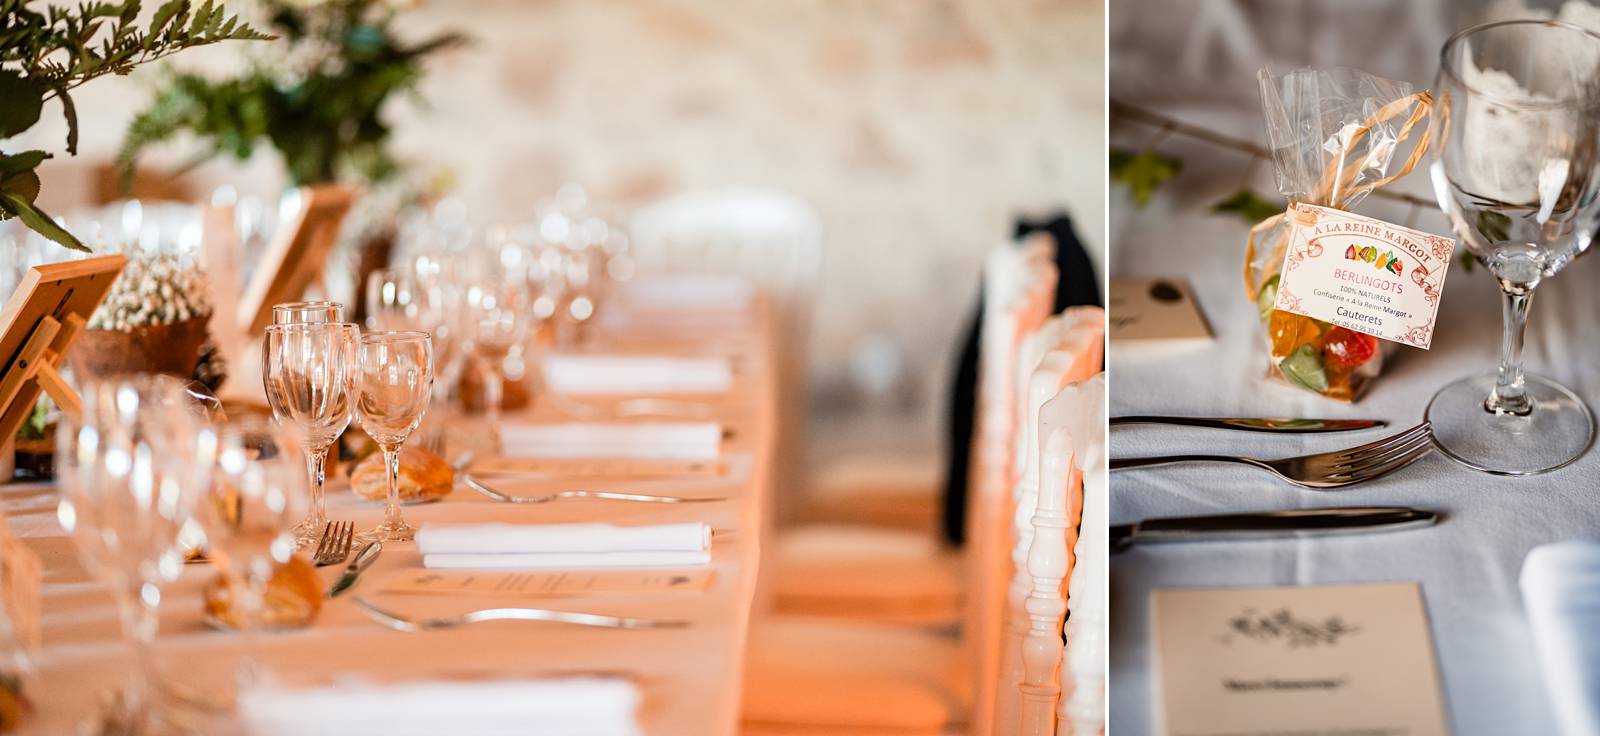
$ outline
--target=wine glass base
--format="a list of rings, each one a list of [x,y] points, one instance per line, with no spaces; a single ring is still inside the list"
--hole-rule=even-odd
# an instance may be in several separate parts
[[[1514,476],[1535,475],[1566,466],[1584,454],[1592,445],[1595,433],[1595,420],[1590,410],[1579,397],[1570,390],[1550,380],[1531,375],[1525,377],[1527,395],[1533,403],[1533,411],[1527,416],[1501,415],[1487,411],[1483,403],[1496,385],[1496,375],[1490,374],[1465,378],[1447,385],[1434,395],[1425,411],[1425,419],[1431,423],[1436,447],[1446,456],[1470,468],[1492,474]]]
[[[416,529],[405,522],[401,520],[395,523],[383,522],[372,530],[356,535],[359,540],[363,542],[377,541],[382,542],[398,542],[413,541]]]
[[[318,545],[325,530],[325,523],[316,523],[310,518],[303,520],[291,530],[295,538],[297,551],[304,551],[308,549],[313,549]]]

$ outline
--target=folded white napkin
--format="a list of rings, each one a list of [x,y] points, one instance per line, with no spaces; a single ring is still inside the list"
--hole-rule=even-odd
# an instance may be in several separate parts
[[[509,457],[565,458],[597,459],[602,458],[699,461],[716,459],[720,451],[722,430],[719,424],[703,422],[642,422],[638,423],[601,423],[503,424],[501,428],[502,452]]]
[[[508,524],[426,525],[416,533],[416,546],[424,557],[424,566],[431,569],[566,569],[608,567],[689,567],[709,564],[711,531],[707,524],[697,522],[643,526],[621,527],[604,524],[570,524],[514,525]]]
[[[447,553],[509,554],[526,553],[676,551],[704,551],[710,546],[710,528],[702,522],[623,527],[594,523],[562,524],[426,524],[416,533],[415,540],[418,551],[424,554]]]
[[[1537,547],[1527,555],[1521,574],[1520,583],[1545,685],[1563,734],[1567,736],[1600,736],[1600,543],[1589,541],[1568,541]]]
[[[548,388],[558,393],[573,394],[630,394],[639,395],[689,393],[725,393],[733,382],[730,362],[725,358],[686,358],[659,356],[591,355],[550,355],[543,360],[543,377]]]
[[[587,552],[504,554],[470,554],[448,553],[424,554],[423,567],[430,569],[549,569],[567,570],[597,568],[692,567],[708,565],[710,561],[710,552],[677,552],[652,551],[648,552]]]
[[[433,736],[437,734],[471,734],[485,736],[544,733],[583,736],[634,736],[641,733],[634,716],[641,697],[634,683],[618,678],[564,678],[558,679],[455,682],[420,682],[385,685],[360,683],[301,689],[271,687],[255,688],[240,695],[240,715],[248,733],[266,736],[335,733],[345,736]]]
[[[622,296],[629,304],[650,309],[707,310],[729,311],[742,310],[748,303],[754,291],[747,281],[734,277],[708,275],[661,277],[640,279],[627,283],[622,289]]]

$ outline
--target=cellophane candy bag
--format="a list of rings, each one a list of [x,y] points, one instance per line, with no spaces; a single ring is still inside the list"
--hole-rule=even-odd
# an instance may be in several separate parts
[[[1396,110],[1415,111],[1415,106],[1400,102],[1409,97],[1424,107],[1430,103],[1426,93],[1414,94],[1410,85],[1343,68],[1322,70],[1305,68],[1278,75],[1265,68],[1258,75],[1278,190],[1292,203],[1302,202],[1350,210],[1375,188],[1406,172],[1388,173],[1397,151],[1413,128]],[[1273,308],[1287,245],[1288,219],[1279,214],[1252,227],[1245,255],[1246,296],[1257,304],[1269,354],[1268,376],[1336,400],[1354,401],[1380,373],[1390,343],[1336,325]],[[1425,131],[1417,146],[1427,146]]]

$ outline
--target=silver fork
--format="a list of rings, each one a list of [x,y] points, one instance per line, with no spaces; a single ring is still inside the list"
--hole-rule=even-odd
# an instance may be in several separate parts
[[[668,504],[691,503],[704,503],[725,501],[726,497],[685,497],[628,493],[621,492],[569,490],[538,496],[513,496],[490,488],[469,475],[462,475],[463,482],[470,488],[488,497],[501,502],[527,504],[541,504],[563,499],[582,498]]]
[[[1424,422],[1401,433],[1350,449],[1274,460],[1222,455],[1182,455],[1117,459],[1110,460],[1110,469],[1114,470],[1186,462],[1222,462],[1247,464],[1267,470],[1293,484],[1312,489],[1337,488],[1373,479],[1404,467],[1425,455],[1432,449],[1431,423]]]
[[[450,617],[409,617],[383,609],[362,598],[355,598],[354,603],[377,622],[399,631],[410,632],[450,629],[473,623],[496,620],[512,620],[545,621],[604,628],[625,629],[685,628],[691,623],[683,620],[660,620],[617,617],[586,613],[524,608],[502,608],[478,610]]]
[[[316,566],[325,566],[343,563],[350,553],[353,536],[353,522],[341,522],[329,521],[313,556],[313,561]]]

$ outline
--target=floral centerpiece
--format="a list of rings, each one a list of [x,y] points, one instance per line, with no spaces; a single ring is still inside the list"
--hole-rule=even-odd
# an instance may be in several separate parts
[[[207,324],[213,310],[207,295],[204,272],[192,263],[172,254],[133,255],[88,325],[88,329],[75,341],[69,357],[74,371],[81,377],[131,372],[158,372],[189,378],[194,375],[207,335]]]

